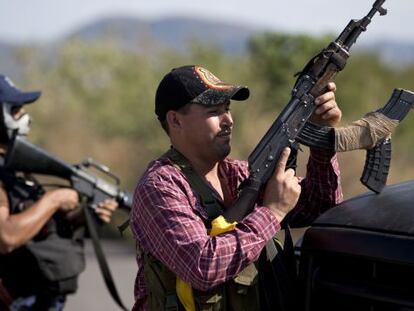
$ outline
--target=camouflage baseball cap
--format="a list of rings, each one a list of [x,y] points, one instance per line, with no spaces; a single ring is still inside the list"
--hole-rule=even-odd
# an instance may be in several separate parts
[[[202,67],[194,65],[190,65],[172,69],[161,81],[156,92],[155,105],[155,112],[161,122],[165,120],[167,112],[171,110],[176,110],[190,103],[194,103],[209,106],[221,104],[232,99],[240,101],[246,100],[249,96],[249,90],[246,86],[242,86],[226,83],[222,81],[209,71]]]

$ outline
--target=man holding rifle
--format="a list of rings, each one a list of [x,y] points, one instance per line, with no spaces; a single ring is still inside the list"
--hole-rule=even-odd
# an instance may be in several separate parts
[[[253,211],[236,224],[222,224],[223,228],[230,225],[233,229],[214,233],[210,231],[213,222],[236,201],[238,186],[249,176],[247,162],[235,160],[228,158],[233,125],[230,109],[230,100],[247,100],[250,91],[245,87],[224,83],[205,68],[197,66],[184,66],[172,70],[163,78],[158,87],[155,102],[155,112],[171,142],[171,149],[164,155],[151,163],[139,181],[135,191],[131,217],[132,229],[138,245],[138,270],[135,287],[135,310],[260,310],[256,286],[257,271],[253,265],[269,240],[281,229],[281,223],[289,213],[289,223],[293,226],[306,226],[320,214],[340,202],[342,198],[339,169],[335,152],[311,149],[306,178],[298,179],[292,169],[285,170],[290,151],[286,148]],[[329,83],[327,91],[315,100],[317,107],[311,120],[317,124],[334,126],[341,120],[341,112],[335,101],[335,83]]]
[[[0,164],[0,310],[36,310],[40,311],[51,310],[62,310],[65,302],[65,295],[74,292],[77,287],[77,275],[84,270],[83,245],[82,241],[83,233],[83,215],[81,211],[77,192],[69,188],[61,188],[45,191],[35,181],[17,176],[15,172],[7,170]],[[4,156],[7,150],[7,145],[15,135],[27,135],[30,125],[30,116],[25,112],[23,105],[31,103],[38,99],[40,92],[20,92],[7,77],[0,75],[0,161],[4,162]],[[114,200],[105,200],[96,209],[96,214],[101,221],[107,223],[111,220],[112,214],[118,205]]]

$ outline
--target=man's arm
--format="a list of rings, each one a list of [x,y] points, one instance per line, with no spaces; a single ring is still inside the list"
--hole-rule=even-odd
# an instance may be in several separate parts
[[[10,214],[9,209],[9,205],[6,192],[3,188],[0,188],[0,253],[7,253],[23,245],[33,238],[41,229],[57,210],[69,211],[75,208],[78,204],[78,196],[76,192],[67,188],[58,189],[46,192],[41,198],[30,207],[20,213],[14,214]]]
[[[279,230],[280,226],[270,209],[263,207],[258,207],[238,224],[235,230],[213,237],[208,235],[203,221],[194,211],[203,208],[197,205],[197,200],[188,184],[180,173],[173,174],[169,171],[160,171],[156,176],[139,184],[135,192],[134,204],[131,216],[132,230],[141,248],[146,252],[150,253],[162,262],[172,271],[195,288],[202,290],[207,290],[224,282],[234,277],[249,264],[255,261],[268,240]]]
[[[319,215],[342,201],[343,197],[340,179],[340,172],[337,157],[335,152],[311,148],[309,161],[307,167],[306,178],[301,181],[302,191],[297,205],[293,211],[289,214],[289,224],[293,227],[300,227],[307,226]],[[334,127],[340,123],[342,113],[337,104],[335,98],[336,84],[330,81],[327,86],[328,91],[324,94],[315,99],[315,103],[317,107],[311,117],[312,121],[320,125],[324,125]]]
[[[289,214],[289,224],[293,227],[301,227],[308,226],[318,216],[328,209],[340,203],[343,199],[339,166],[336,153],[322,150],[311,149],[306,176],[301,182],[302,190],[298,203],[294,210]]]

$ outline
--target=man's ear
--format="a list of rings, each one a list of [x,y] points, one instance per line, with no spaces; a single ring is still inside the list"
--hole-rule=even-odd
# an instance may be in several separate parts
[[[171,110],[167,112],[166,117],[167,122],[170,128],[180,128],[181,126],[181,120],[180,116],[178,112],[173,110]]]

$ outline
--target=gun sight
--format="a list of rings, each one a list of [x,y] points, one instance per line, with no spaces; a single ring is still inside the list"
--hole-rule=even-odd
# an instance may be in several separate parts
[[[381,16],[386,15],[387,13],[387,9],[383,8],[382,6],[385,1],[386,0],[377,0],[373,5],[373,10],[378,11]],[[375,14],[375,13],[376,12],[372,13]]]

